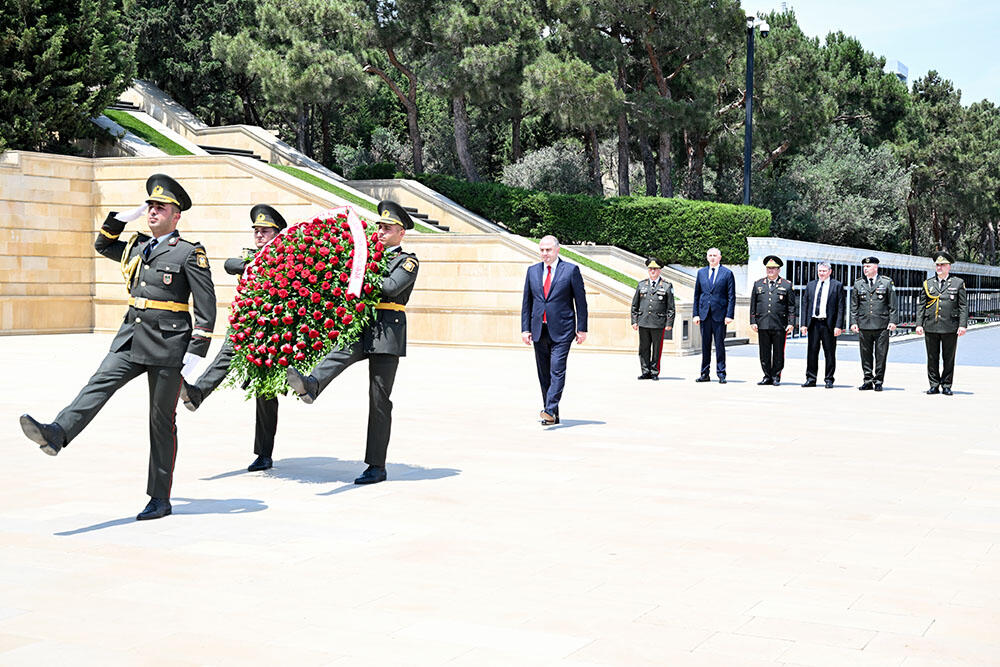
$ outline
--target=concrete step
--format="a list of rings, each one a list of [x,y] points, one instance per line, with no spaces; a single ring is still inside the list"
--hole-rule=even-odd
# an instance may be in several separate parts
[[[108,107],[108,109],[116,110],[129,111],[141,111],[141,108],[133,103],[121,100],[117,100]]]
[[[229,155],[245,157],[249,157],[264,162],[263,158],[259,155],[250,150],[204,145],[199,145],[199,147],[211,155]]]

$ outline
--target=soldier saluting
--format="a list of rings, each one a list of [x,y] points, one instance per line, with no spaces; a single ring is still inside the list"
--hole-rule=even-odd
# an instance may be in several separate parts
[[[780,379],[784,364],[784,353],[787,335],[792,332],[796,309],[796,301],[792,283],[778,274],[784,261],[774,255],[769,255],[763,259],[767,275],[754,283],[750,299],[750,326],[758,335],[760,363],[764,374],[758,385],[780,385]]]
[[[675,319],[675,303],[671,282],[661,279],[662,264],[655,258],[651,257],[645,261],[649,277],[639,282],[631,305],[631,322],[633,329],[639,331],[639,352],[641,374],[638,379],[658,380],[663,340],[665,330],[671,330]]]
[[[897,317],[897,301],[893,281],[887,277],[878,275],[879,258],[872,256],[861,259],[863,267],[863,276],[857,279],[851,292],[851,331],[859,334],[860,355],[864,378],[859,390],[867,390],[882,391],[890,334],[896,329]]]
[[[925,393],[951,395],[958,336],[966,334],[969,312],[965,284],[961,278],[949,276],[953,257],[948,252],[940,252],[935,259],[936,277],[925,280],[917,302],[916,334],[925,335],[928,377],[931,388]],[[943,356],[943,370],[939,365]]]
[[[128,213],[109,213],[94,243],[99,254],[120,263],[129,295],[127,313],[104,361],[72,403],[60,412],[52,423],[42,424],[26,414],[19,419],[23,432],[52,457],[69,444],[88,424],[117,390],[139,375],[146,374],[149,386],[150,453],[147,488],[150,501],[136,519],[155,519],[171,514],[170,495],[176,451],[176,406],[183,372],[189,372],[207,353],[216,315],[216,297],[205,250],[200,244],[182,239],[176,230],[182,212],[192,207],[190,197],[172,177],[157,173],[146,181],[147,199],[144,205]],[[127,224],[145,213],[152,236],[138,233],[127,242],[118,239]],[[194,296],[194,326],[189,311],[190,296]]]

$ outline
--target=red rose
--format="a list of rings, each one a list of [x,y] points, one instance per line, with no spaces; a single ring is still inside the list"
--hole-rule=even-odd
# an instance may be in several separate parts
[[[346,312],[346,308],[342,306],[338,306],[336,309],[336,314],[338,317],[342,317]]]
[[[349,259],[345,264],[346,268],[351,269],[353,266],[353,259]]]
[[[308,279],[311,284],[312,284],[316,283],[318,279],[316,275],[310,275]]]
[[[340,336],[340,332],[337,330],[331,330],[328,334],[328,339],[333,340]]]
[[[277,348],[274,346],[268,346],[267,348],[267,352],[273,355],[278,353],[277,352]]]
[[[302,307],[298,308],[297,313],[300,317],[306,315],[307,310],[305,307]]]
[[[384,248],[384,246],[381,241],[377,241],[375,244],[374,249],[377,252],[381,252]]]
[[[274,307],[273,313],[276,315],[280,315],[283,311],[283,307],[279,304]]]
[[[343,324],[345,325],[349,325],[353,320],[353,315],[351,314],[346,314],[342,319]]]
[[[340,296],[342,293],[342,289],[339,287],[335,287],[332,292],[335,297]]]
[[[335,325],[335,324],[334,320],[328,318],[323,322],[323,326],[328,329],[332,329]]]
[[[344,246],[338,243],[335,247],[336,252],[340,253],[344,251]]]
[[[311,257],[306,257],[305,260],[305,264],[309,266],[312,266],[315,260]]]
[[[304,287],[300,287],[298,290],[298,294],[302,297],[304,297],[308,296],[310,292],[308,288]]]
[[[355,311],[359,313],[363,312],[365,309],[365,304],[361,302],[358,302],[355,307]]]
[[[321,261],[316,264],[315,269],[318,272],[322,272],[326,267],[326,263]]]
[[[284,289],[279,289],[281,290],[278,290],[277,294],[279,298],[284,299],[288,296],[288,291]]]
[[[273,317],[270,321],[270,324],[273,326],[277,326],[279,322],[279,320],[277,317]]]
[[[286,304],[287,308],[291,309],[295,309],[297,307],[297,303],[294,299],[290,299]]]
[[[330,258],[329,263],[330,266],[335,266],[340,263],[339,262],[339,258],[335,256]]]
[[[275,296],[277,292],[277,288],[271,287],[268,290],[269,297],[270,296]]]
[[[270,303],[267,303],[263,304],[263,309],[265,312],[269,312],[272,310],[272,306]]]
[[[272,360],[269,358],[264,361],[264,365],[269,368],[272,367]]]
[[[324,281],[321,285],[321,289],[325,291],[330,289],[330,284],[328,281]]]
[[[317,341],[313,343],[312,348],[313,350],[318,351],[322,350],[323,346],[323,342],[318,340]]]
[[[255,338],[259,339],[263,339],[265,335],[264,331],[259,331],[254,334]]]
[[[363,285],[363,291],[367,294],[371,294],[373,290],[373,288],[371,284],[367,283]]]
[[[320,293],[318,292],[312,292],[311,297],[310,296],[312,303],[318,303],[320,302],[322,298]]]
[[[289,331],[285,331],[282,335],[283,340],[287,341],[291,341],[293,337],[293,334]]]
[[[295,345],[295,348],[300,350],[305,349],[306,345],[306,343],[302,341],[298,341]]]
[[[318,337],[320,335],[318,331],[314,329],[310,329],[308,334],[310,339],[314,339]]]
[[[349,278],[348,274],[343,272],[339,274],[339,280],[342,282],[348,282]]]
[[[317,310],[313,312],[313,319],[318,321],[322,320],[323,316],[322,312]]]
[[[270,338],[271,342],[276,342],[280,340],[280,335],[276,333],[274,333]]]
[[[239,351],[241,350],[243,346],[238,344],[237,344],[233,346],[233,348],[235,351]]]
[[[289,360],[285,357],[279,357],[277,361],[278,364],[284,367],[289,365]]]
[[[376,262],[382,259],[382,252],[376,252],[373,254],[373,258]]]
[[[281,319],[282,323],[286,325],[290,325],[292,324],[294,320],[294,316],[290,315],[284,315]]]
[[[288,354],[292,353],[294,349],[292,345],[291,345],[287,343],[283,345],[280,348],[283,354]]]
[[[302,324],[299,328],[298,330],[299,332],[304,334],[308,332],[309,328],[310,327],[306,324]]]

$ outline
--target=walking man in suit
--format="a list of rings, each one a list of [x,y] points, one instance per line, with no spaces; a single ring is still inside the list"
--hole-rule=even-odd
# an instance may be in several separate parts
[[[539,250],[542,261],[529,267],[527,271],[523,295],[521,317],[523,343],[534,345],[536,365],[543,401],[543,408],[540,413],[541,424],[547,426],[559,423],[559,403],[564,389],[567,358],[572,342],[584,343],[587,336],[588,311],[582,275],[578,266],[558,258],[560,246],[556,237],[549,235],[542,238],[539,244]]]
[[[969,312],[965,284],[961,278],[949,276],[952,258],[948,252],[940,252],[935,260],[937,277],[923,281],[923,289],[918,296],[916,333],[925,336],[927,355],[927,366],[930,388],[926,393],[931,395],[941,393],[951,397],[958,336],[966,334]],[[939,366],[943,356],[943,369]]]
[[[250,212],[255,248],[245,250],[241,257],[228,258],[224,264],[225,271],[230,275],[241,276],[255,254],[274,239],[288,225],[280,213],[271,206],[260,204],[254,206]],[[257,458],[247,467],[249,472],[269,470],[273,465],[273,450],[278,418],[278,396],[266,398],[259,396],[255,398],[256,411],[254,452]],[[182,382],[180,398],[187,410],[196,411],[207,396],[220,386],[227,376],[234,353],[233,343],[228,337],[217,355],[208,368],[195,383]]]
[[[712,343],[714,339],[716,354],[716,373],[720,383],[726,384],[726,356],[725,347],[726,327],[733,321],[735,308],[735,281],[732,271],[721,265],[721,251],[713,246],[705,253],[709,265],[698,270],[695,284],[693,300],[693,323],[700,326],[702,346],[702,360],[700,373],[695,382],[709,382]]]
[[[805,312],[800,331],[801,335],[807,335],[807,352],[806,381],[802,387],[815,387],[817,380],[819,350],[822,345],[825,362],[825,388],[834,387],[834,378],[836,367],[836,338],[841,335],[845,326],[845,316],[846,296],[841,282],[831,277],[831,265],[824,261],[817,265],[817,278],[808,283],[805,290]]]
[[[796,302],[792,282],[780,277],[779,270],[783,263],[777,256],[769,255],[762,260],[766,268],[766,276],[754,282],[750,299],[750,321],[752,330],[758,333],[759,355],[764,375],[758,385],[780,385],[780,378],[784,363],[784,353],[787,336],[793,331],[793,323],[796,311]]]
[[[896,296],[892,279],[878,275],[879,261],[877,257],[870,256],[862,259],[863,269],[863,276],[857,279],[851,292],[851,331],[859,334],[860,355],[864,378],[859,390],[867,390],[882,391],[890,336],[891,332],[895,330],[898,313]]]
[[[641,372],[639,380],[650,379],[657,382],[659,373],[664,331],[672,329],[675,316],[675,303],[671,282],[661,279],[662,264],[655,258],[651,257],[646,260],[649,278],[638,283],[631,307],[631,321],[633,329],[639,331],[639,353]]]
[[[95,240],[96,251],[121,265],[129,306],[121,326],[99,368],[69,406],[63,409],[51,424],[43,424],[26,414],[19,419],[23,432],[47,454],[55,456],[83,431],[116,391],[140,375],[147,375],[149,391],[149,422],[150,452],[147,482],[148,503],[136,520],[157,519],[171,514],[170,494],[176,455],[176,405],[183,375],[189,375],[208,350],[216,316],[216,298],[208,260],[202,244],[181,238],[176,229],[182,213],[191,207],[190,197],[174,179],[164,174],[155,174],[146,181],[147,203],[127,213],[109,212]],[[119,239],[127,223],[145,214],[151,235],[137,233],[127,242]],[[194,296],[193,327],[188,300]]]

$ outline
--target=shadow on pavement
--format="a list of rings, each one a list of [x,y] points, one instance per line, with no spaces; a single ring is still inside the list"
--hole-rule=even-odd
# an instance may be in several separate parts
[[[361,474],[367,466],[363,461],[342,460],[334,457],[299,457],[295,458],[276,459],[273,467],[259,475],[311,484],[321,484],[333,482],[349,482],[353,488],[353,480]],[[452,468],[428,468],[406,464],[389,463],[386,467],[389,481],[405,481],[438,479],[458,475],[460,470]],[[203,481],[211,481],[247,473],[246,468],[203,478]]]
[[[547,431],[555,430],[577,426],[594,425],[603,425],[607,422],[599,420],[579,420],[568,419],[564,420],[560,420],[560,423],[546,428]]]
[[[172,511],[173,515],[222,514],[236,514],[263,511],[268,506],[262,501],[254,499],[207,499],[171,498]],[[58,536],[70,536],[95,531],[126,524],[137,523],[135,515],[107,521],[73,530],[53,533]]]

